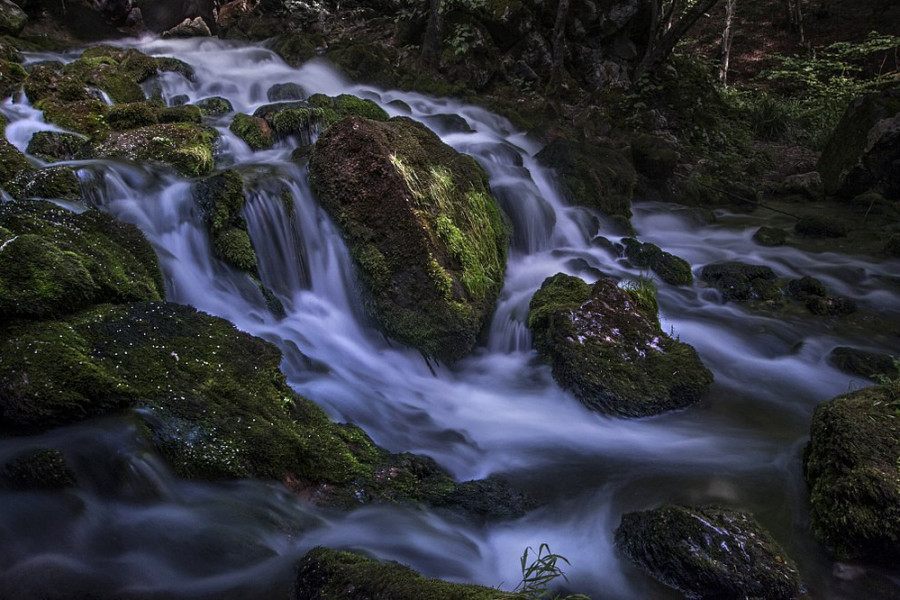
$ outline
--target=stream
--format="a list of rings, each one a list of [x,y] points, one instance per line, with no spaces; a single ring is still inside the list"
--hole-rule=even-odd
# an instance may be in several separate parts
[[[376,101],[392,116],[407,115],[430,126],[448,144],[475,157],[489,173],[492,189],[514,226],[505,283],[486,341],[469,357],[453,365],[427,364],[419,353],[386,339],[360,309],[351,260],[338,231],[310,194],[305,169],[290,161],[291,140],[255,153],[228,130],[230,115],[213,122],[222,135],[216,166],[239,168],[248,182],[245,215],[264,284],[279,297],[288,314],[274,317],[252,279],[214,258],[188,181],[158,167],[105,160],[72,162],[93,192],[90,203],[141,229],[157,251],[169,299],[230,320],[240,329],[277,344],[285,356],[281,365],[293,389],[320,405],[334,421],[357,423],[384,449],[429,455],[461,481],[499,473],[543,504],[519,520],[478,525],[419,507],[369,505],[347,513],[311,506],[275,482],[198,483],[175,478],[122,416],[97,419],[26,438],[0,437],[0,462],[28,447],[58,447],[69,458],[82,486],[66,493],[0,492],[0,598],[81,598],[78,593],[117,598],[286,598],[296,561],[315,545],[352,549],[408,565],[429,576],[513,589],[521,578],[519,560],[525,548],[545,544],[568,559],[566,588],[599,599],[674,599],[682,596],[651,579],[613,549],[613,533],[623,513],[668,503],[719,504],[752,512],[797,562],[811,598],[900,598],[900,578],[872,567],[833,563],[810,534],[801,462],[813,409],[819,402],[870,384],[833,368],[825,358],[836,345],[898,354],[896,334],[807,314],[775,313],[726,302],[697,277],[704,264],[732,259],[770,266],[779,276],[820,278],[834,294],[854,298],[863,311],[889,319],[900,319],[900,261],[758,246],[750,237],[755,228],[776,218],[762,210],[744,215],[719,211],[713,224],[700,221],[690,209],[665,203],[635,202],[633,223],[639,237],[691,262],[696,277],[693,287],[674,287],[658,281],[662,328],[694,346],[717,380],[698,406],[642,420],[596,415],[556,385],[533,349],[525,322],[530,298],[546,277],[562,271],[592,281],[599,271],[631,280],[642,274],[594,240],[599,235],[618,242],[616,230],[588,210],[566,205],[552,173],[533,159],[541,146],[495,114],[457,101],[355,85],[318,59],[293,69],[266,48],[209,39],[119,41],[151,55],[175,56],[196,68],[195,82],[171,72],[159,77],[163,98],[224,96],[246,114],[267,103],[266,92],[275,83],[299,83],[308,93],[353,94]],[[34,131],[54,128],[21,98],[1,105],[9,141],[24,151]],[[78,54],[25,54],[28,61],[73,60]],[[134,475],[126,483],[109,477],[114,461]],[[461,115],[473,131],[463,133],[440,115]],[[293,199],[292,217],[281,200],[284,188]]]

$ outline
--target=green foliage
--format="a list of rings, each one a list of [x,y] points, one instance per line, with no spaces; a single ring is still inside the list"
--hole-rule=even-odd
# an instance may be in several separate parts
[[[529,598],[537,600],[551,597],[557,600],[562,599],[558,595],[550,596],[549,588],[558,579],[568,580],[559,564],[560,562],[570,565],[568,559],[561,555],[552,553],[547,543],[541,543],[534,559],[529,562],[529,554],[535,552],[530,546],[526,548],[520,560],[522,579],[514,591],[522,593]],[[563,600],[590,600],[587,596],[580,594],[566,595]]]
[[[621,287],[626,290],[641,310],[650,316],[655,316],[658,312],[658,291],[656,283],[651,277],[647,276],[642,273],[638,278],[624,282]]]

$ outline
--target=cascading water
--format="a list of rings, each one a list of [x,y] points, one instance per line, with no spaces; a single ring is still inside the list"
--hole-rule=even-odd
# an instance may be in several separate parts
[[[638,274],[591,240],[599,234],[615,238],[592,213],[561,202],[552,175],[532,159],[539,147],[495,114],[453,101],[352,85],[320,61],[292,69],[266,49],[209,40],[170,41],[144,40],[132,44],[145,53],[176,56],[196,68],[194,82],[169,72],[158,80],[164,98],[226,96],[238,111],[251,112],[266,101],[265,92],[273,83],[299,83],[309,93],[350,93],[375,100],[392,115],[406,114],[433,127],[449,144],[476,157],[490,174],[492,188],[514,227],[505,284],[485,346],[454,366],[428,365],[418,353],[386,340],[359,310],[350,257],[335,227],[311,197],[304,170],[289,162],[290,143],[255,153],[227,130],[228,118],[217,123],[223,138],[219,163],[241,169],[250,181],[245,215],[263,280],[285,308],[285,316],[274,315],[253,280],[214,259],[187,180],[150,167],[97,160],[76,163],[97,207],[141,228],[158,253],[170,301],[193,305],[278,345],[284,353],[283,369],[292,385],[338,420],[357,423],[386,449],[429,454],[461,480],[501,473],[546,504],[519,520],[478,527],[421,509],[387,506],[364,507],[347,514],[311,507],[276,484],[254,481],[206,485],[176,479],[137,439],[126,419],[105,419],[63,428],[28,440],[0,439],[0,461],[29,446],[53,445],[70,457],[85,484],[76,494],[0,493],[0,597],[36,597],[52,573],[53,588],[129,597],[252,598],[285,594],[296,559],[314,545],[359,549],[413,566],[428,575],[510,588],[519,581],[518,560],[525,547],[545,543],[572,562],[566,570],[571,588],[599,598],[678,598],[615,554],[611,537],[622,513],[668,502],[729,504],[755,513],[797,560],[813,597],[854,597],[871,573],[851,570],[858,580],[841,580],[809,534],[799,456],[814,404],[865,383],[832,369],[824,359],[833,346],[853,344],[890,352],[892,340],[827,329],[813,318],[776,318],[722,302],[711,289],[659,286],[663,325],[697,349],[718,380],[700,406],[652,418],[627,420],[596,415],[559,389],[531,349],[525,321],[530,297],[546,277],[561,271],[591,279],[597,270],[628,278]],[[883,289],[885,279],[898,274],[898,263],[759,247],[723,213],[717,226],[695,224],[678,206],[637,204],[634,223],[640,237],[689,260],[696,267],[733,257],[769,265],[782,275],[812,275],[872,310],[898,312],[900,293]],[[22,100],[2,105],[9,140],[23,151],[33,131],[53,128]],[[461,115],[473,131],[445,130],[440,114]],[[130,476],[110,482],[106,463],[115,460]]]

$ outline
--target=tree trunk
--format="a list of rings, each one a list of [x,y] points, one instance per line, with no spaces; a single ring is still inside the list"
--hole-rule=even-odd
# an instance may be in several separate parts
[[[660,39],[649,46],[642,59],[635,69],[634,78],[638,78],[644,73],[663,63],[669,56],[677,43],[697,21],[701,17],[717,4],[719,0],[697,0]],[[658,0],[653,0],[655,5]]]
[[[438,69],[440,61],[440,51],[442,32],[441,0],[428,0],[428,21],[422,47],[421,62],[424,67],[432,69]]]
[[[733,35],[733,17],[736,4],[736,0],[726,0],[725,13],[725,21],[722,35],[721,54],[721,61],[719,73],[719,78],[722,85],[726,87],[729,67],[730,57]]]
[[[801,0],[787,0],[789,24],[792,31],[798,34],[801,43],[805,43],[805,37],[803,17],[803,13],[801,4]]]
[[[556,20],[553,33],[552,50],[552,70],[550,83],[554,86],[561,84],[563,82],[565,69],[564,65],[565,53],[566,29],[566,24],[569,7],[569,0],[559,0],[557,10]]]

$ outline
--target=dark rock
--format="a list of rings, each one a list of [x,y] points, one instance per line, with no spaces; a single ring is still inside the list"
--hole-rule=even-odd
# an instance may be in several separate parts
[[[425,123],[432,129],[442,135],[453,133],[471,133],[474,131],[465,119],[459,115],[453,114],[437,114],[429,116],[425,119]]]
[[[271,102],[279,102],[295,100],[301,100],[305,99],[307,95],[304,89],[299,84],[293,83],[286,83],[284,84],[275,84],[267,90],[267,99]]]
[[[804,458],[805,477],[810,489],[810,515],[813,533],[839,560],[863,560],[900,567],[900,473],[896,460],[900,453],[900,426],[897,415],[900,410],[900,387],[896,380],[888,384],[869,388],[834,398],[818,405],[812,419],[810,439]]]
[[[4,248],[0,256],[0,315],[3,319],[42,318],[70,313],[93,303],[160,299],[163,294],[163,284],[154,251],[136,227],[118,221],[106,214],[92,209],[78,215],[47,202],[23,202],[0,204],[0,238]]]
[[[41,448],[19,454],[0,469],[0,489],[25,490],[57,490],[75,487],[76,479],[63,454],[56,450],[48,448]]]
[[[824,197],[824,189],[821,175],[814,170],[813,172],[791,175],[785,178],[778,187],[778,192],[782,194],[791,195],[799,195],[811,200],[822,200]]]
[[[771,285],[766,285],[775,281],[776,276],[773,270],[766,266],[754,265],[738,262],[725,262],[706,265],[701,272],[701,278],[721,292],[725,300],[738,301],[769,299],[771,295]]]
[[[212,34],[211,30],[202,17],[198,16],[194,18],[186,18],[180,23],[162,33],[162,38],[179,38],[202,37],[210,37]]]
[[[855,375],[875,380],[883,378],[895,379],[900,378],[900,370],[893,355],[875,353],[849,347],[837,347],[829,353],[828,360],[832,365],[845,372]]]
[[[782,229],[772,227],[762,226],[753,234],[753,240],[759,244],[765,246],[778,246],[783,245],[786,241],[786,232]]]
[[[800,596],[801,584],[797,568],[772,537],[748,514],[717,507],[690,507],[667,505],[654,510],[624,514],[615,535],[616,546],[619,550],[661,582],[680,591],[690,598],[742,600],[748,598],[765,598],[769,600],[790,600]]]
[[[648,268],[658,275],[664,281],[672,285],[691,285],[693,280],[690,263],[670,253],[663,251],[655,245],[650,243],[642,243],[632,238],[624,238],[623,242],[625,247],[625,256],[636,266],[640,268]]]
[[[851,102],[827,143],[819,159],[819,170],[822,176],[826,193],[851,198],[870,189],[892,198],[900,197],[900,171],[897,167],[897,162],[900,158],[900,92],[890,91],[879,94],[865,95]]]
[[[828,295],[828,291],[825,285],[818,279],[809,276],[805,276],[800,279],[792,280],[788,283],[787,292],[790,297],[795,300],[804,300],[811,296],[819,296],[823,297]]]
[[[631,152],[634,165],[638,172],[652,180],[662,181],[672,176],[680,160],[680,155],[672,143],[658,137],[644,134],[637,137],[632,141]]]
[[[486,175],[474,160],[443,144],[435,134],[422,125],[402,116],[383,123],[358,117],[347,117],[328,128],[320,137],[310,160],[310,182],[322,205],[331,214],[347,240],[371,300],[371,310],[389,335],[440,360],[458,360],[474,347],[477,336],[492,311],[504,277],[508,234],[505,220],[488,188]]]
[[[846,236],[849,231],[848,225],[844,222],[832,218],[821,216],[812,215],[803,217],[795,224],[794,230],[799,234],[814,237],[838,238]]]
[[[60,161],[77,160],[88,158],[90,154],[90,147],[89,140],[84,136],[62,132],[50,131],[39,131],[34,134],[29,142],[27,149],[28,153],[42,160],[50,162]]]
[[[226,115],[234,110],[230,101],[225,98],[216,96],[202,99],[194,103],[201,111],[204,115],[216,117]]]
[[[551,364],[554,378],[562,387],[571,391],[588,407],[601,412],[633,417],[640,417],[685,407],[696,402],[714,379],[702,363],[693,347],[675,340],[661,331],[657,318],[655,291],[644,288],[621,289],[612,278],[602,277],[592,286],[575,277],[558,274],[546,280],[531,300],[528,324],[532,331],[534,348]]]
[[[840,297],[830,297],[810,296],[806,301],[807,308],[814,314],[822,316],[843,316],[855,312],[857,308],[856,302],[853,299]]]
[[[28,20],[27,14],[16,4],[8,0],[0,0],[0,34],[6,34],[18,37]]]
[[[306,554],[300,562],[291,600],[322,600],[326,599],[357,600],[389,599],[394,600],[421,600],[426,599],[459,600],[527,600],[525,595],[503,592],[496,589],[467,584],[452,583],[425,577],[406,566],[391,562],[379,562],[358,554],[318,547]]]

